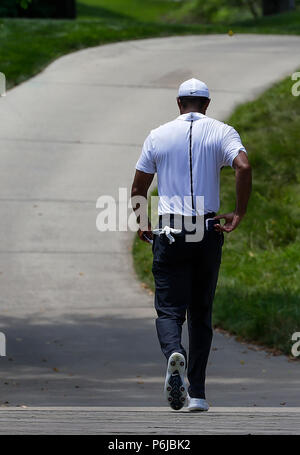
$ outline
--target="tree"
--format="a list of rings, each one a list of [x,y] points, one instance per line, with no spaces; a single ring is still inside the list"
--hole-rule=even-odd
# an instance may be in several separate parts
[[[0,0],[0,17],[14,17],[37,18],[67,18],[72,19],[76,18],[76,0]]]
[[[29,4],[30,2],[31,4],[31,0],[18,0],[18,2],[22,8],[27,9]]]
[[[263,14],[264,16],[268,15],[277,14],[294,9],[295,7],[295,0],[262,0],[262,6]]]
[[[257,1],[255,0],[245,0],[245,2],[250,10],[254,17],[255,18],[257,18],[259,16],[258,9]]]
[[[40,18],[67,18],[74,19],[76,16],[76,0],[18,0],[18,3],[26,5],[26,9],[19,8],[19,17]]]

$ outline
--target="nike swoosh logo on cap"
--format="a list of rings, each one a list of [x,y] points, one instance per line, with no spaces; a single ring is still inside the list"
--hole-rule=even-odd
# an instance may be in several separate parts
[[[194,91],[192,92],[191,90],[190,94],[193,94],[197,92],[198,90]]]

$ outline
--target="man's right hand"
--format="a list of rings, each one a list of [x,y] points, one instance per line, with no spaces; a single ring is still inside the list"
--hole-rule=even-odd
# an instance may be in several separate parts
[[[148,241],[150,240],[148,239],[153,240],[153,234],[151,230],[143,231],[140,228],[138,231],[138,235],[141,240],[147,243],[152,243]]]

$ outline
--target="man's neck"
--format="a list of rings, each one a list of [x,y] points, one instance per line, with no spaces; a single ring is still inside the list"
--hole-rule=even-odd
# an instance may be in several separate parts
[[[197,113],[201,113],[201,114],[205,115],[205,112],[201,111],[203,110],[198,111],[193,109],[189,109],[187,108],[183,110],[180,110],[180,115],[181,115],[193,112]]]

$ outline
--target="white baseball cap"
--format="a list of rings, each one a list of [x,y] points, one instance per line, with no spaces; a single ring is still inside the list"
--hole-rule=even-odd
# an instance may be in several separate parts
[[[193,78],[184,82],[180,85],[178,93],[178,97],[191,96],[196,96],[209,98],[210,97],[208,88],[206,84],[198,79]]]

